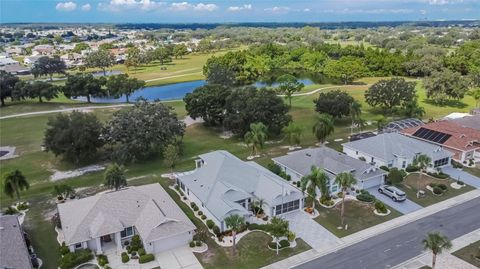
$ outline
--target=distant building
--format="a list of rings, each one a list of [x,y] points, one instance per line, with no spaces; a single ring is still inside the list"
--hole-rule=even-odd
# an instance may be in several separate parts
[[[29,56],[24,58],[23,63],[26,65],[32,65],[38,61],[41,57],[45,57],[42,55],[32,55],[34,56]]]
[[[19,64],[19,62],[11,58],[7,57],[0,57],[0,67],[2,67],[10,65],[15,65]]]
[[[5,269],[33,269],[32,261],[23,229],[18,221],[17,216],[5,215],[0,217],[0,268]]]
[[[377,136],[355,141],[342,144],[343,148],[343,152],[352,157],[358,159],[362,159],[378,167],[385,166],[389,168],[394,167],[401,169],[405,169],[409,165],[413,163],[414,159],[417,155],[424,154],[428,156],[432,159],[432,163],[434,167],[440,167],[450,165],[450,159],[454,154],[445,150],[440,146],[434,145],[397,133],[384,133]]]

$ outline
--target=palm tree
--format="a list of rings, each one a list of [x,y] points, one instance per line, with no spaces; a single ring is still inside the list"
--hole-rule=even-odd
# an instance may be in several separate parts
[[[432,162],[431,158],[427,155],[423,154],[422,154],[415,156],[415,157],[413,161],[413,165],[419,168],[420,173],[418,182],[417,187],[418,191],[420,188],[420,183],[422,180],[422,176],[428,166],[430,166],[431,162]]]
[[[125,175],[125,171],[123,167],[124,166],[119,166],[118,164],[114,163],[108,167],[104,175],[105,181],[106,181],[106,185],[117,190],[121,189],[123,187],[127,186],[127,183]]]
[[[264,203],[264,199],[259,199],[255,201],[254,201],[253,205],[254,207],[254,211],[255,215],[261,214],[259,213],[262,211]]]
[[[276,242],[276,253],[278,256],[278,239],[283,236],[287,235],[289,231],[289,223],[288,221],[281,218],[275,216],[271,219],[270,228],[270,234],[275,238]]]
[[[327,114],[320,114],[317,120],[317,121],[313,127],[313,132],[318,141],[323,144],[328,136],[334,132],[334,122],[332,116],[331,116]]]
[[[300,144],[300,139],[302,131],[302,128],[298,125],[293,122],[291,122],[288,124],[289,125],[282,128],[282,132],[284,133],[288,140],[291,146],[292,145],[296,145]]]
[[[234,256],[236,252],[236,233],[245,225],[245,221],[244,217],[234,214],[236,215],[231,215],[227,217],[224,219],[226,226],[232,230],[233,243],[233,247],[232,251]]]
[[[314,202],[316,198],[316,188],[320,189],[321,196],[329,196],[328,185],[329,178],[323,170],[323,169],[313,166],[312,165],[310,174],[307,176],[302,178],[301,183],[301,188],[304,193],[306,189],[308,195],[312,198],[312,209],[314,206]]]
[[[250,124],[250,131],[247,132],[244,137],[246,144],[252,146],[252,156],[258,155],[257,154],[258,150],[262,148],[263,148],[265,141],[267,137],[267,128],[263,123],[259,122],[258,123],[254,123]]]
[[[26,178],[22,173],[22,172],[17,169],[16,170],[9,173],[5,176],[4,185],[4,193],[12,198],[14,197],[14,194],[17,198],[17,200],[20,200],[20,191],[26,190],[29,189],[29,184]]]
[[[451,248],[452,244],[449,239],[445,236],[437,232],[432,232],[434,233],[428,233],[426,237],[422,242],[423,246],[426,251],[427,249],[432,251],[432,264],[431,269],[435,269],[435,266],[437,254],[441,254],[443,250],[447,250]]]
[[[383,116],[376,121],[377,125],[377,131],[382,131],[386,124],[386,120]]]
[[[479,89],[475,89],[470,91],[469,94],[469,95],[473,97],[475,101],[476,107],[479,107],[480,97],[480,87]]]
[[[342,192],[342,197],[341,218],[341,224],[343,227],[344,223],[345,201],[345,198],[347,190],[357,183],[357,181],[351,173],[347,172],[338,173],[335,179],[335,183],[341,188]]]
[[[351,134],[353,133],[354,123],[360,119],[361,111],[361,104],[358,102],[354,100],[350,105],[349,107],[349,111],[351,119]]]

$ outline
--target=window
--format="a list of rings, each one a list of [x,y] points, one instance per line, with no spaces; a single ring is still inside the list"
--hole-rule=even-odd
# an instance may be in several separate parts
[[[371,157],[371,163],[374,163],[374,157]]]
[[[406,163],[405,159],[402,163],[402,168],[405,168],[406,167]]]
[[[125,228],[122,232],[121,230],[121,238],[129,237],[133,235],[134,233],[133,227],[129,227]]]
[[[239,204],[244,208],[246,208],[246,200],[241,200],[239,201],[235,202]]]
[[[75,249],[81,249],[82,247],[82,243],[79,243],[75,244]]]
[[[285,213],[298,209],[300,206],[299,200],[295,200],[295,201],[288,202],[281,205],[277,205],[275,208],[275,215],[277,215]]]
[[[334,192],[337,192],[338,190],[338,186],[337,185],[333,185],[331,189],[333,193]]]
[[[437,167],[447,165],[449,162],[449,158],[447,158],[449,157],[437,160],[434,161],[434,167]]]
[[[358,155],[358,151],[356,151],[356,155]]]

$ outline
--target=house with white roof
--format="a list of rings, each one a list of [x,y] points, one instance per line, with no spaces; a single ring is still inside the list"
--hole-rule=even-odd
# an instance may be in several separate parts
[[[177,183],[190,201],[195,202],[199,209],[223,231],[227,229],[223,219],[231,215],[240,215],[248,219],[253,215],[250,204],[257,200],[263,200],[263,210],[267,216],[277,216],[303,208],[303,193],[299,190],[274,173],[252,161],[245,162],[226,151],[215,151],[200,155],[196,163],[196,169],[189,172],[175,175]]]
[[[452,152],[445,150],[441,146],[435,145],[397,133],[385,133],[376,136],[363,139],[342,144],[343,146],[343,152],[352,157],[359,159],[363,158],[367,162],[373,164],[378,167],[385,166],[389,168],[394,167],[400,169],[404,169],[413,163],[414,159],[417,155],[424,154],[432,158],[432,167],[440,167],[450,165],[450,161],[453,155]]]
[[[58,205],[58,211],[65,243],[72,251],[89,248],[99,254],[104,253],[104,250],[116,249],[118,255],[122,251],[123,241],[130,240],[133,235],[138,234],[142,240],[145,250],[149,253],[157,253],[185,245],[192,240],[196,227],[188,218],[168,194],[159,184],[149,184],[144,186],[129,187],[115,191],[109,191],[85,198],[66,202]]]
[[[356,178],[357,182],[356,188],[363,189],[369,188],[383,184],[386,172],[374,166],[346,155],[323,145],[322,147],[310,148],[291,152],[286,155],[271,159],[284,170],[286,174],[290,175],[294,181],[299,180],[304,176],[308,176],[311,172],[311,167],[314,166],[320,168],[325,171],[329,179],[329,189],[332,194],[340,191],[340,187],[335,183],[335,179],[338,174],[344,172],[350,173]]]

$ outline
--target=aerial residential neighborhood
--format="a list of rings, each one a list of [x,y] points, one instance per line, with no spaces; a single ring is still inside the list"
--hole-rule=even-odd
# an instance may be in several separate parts
[[[247,1],[67,0],[49,1],[0,1],[0,268],[11,269],[216,269],[347,268],[370,269],[480,269],[480,5],[476,0],[450,1],[397,0],[387,1]]]

